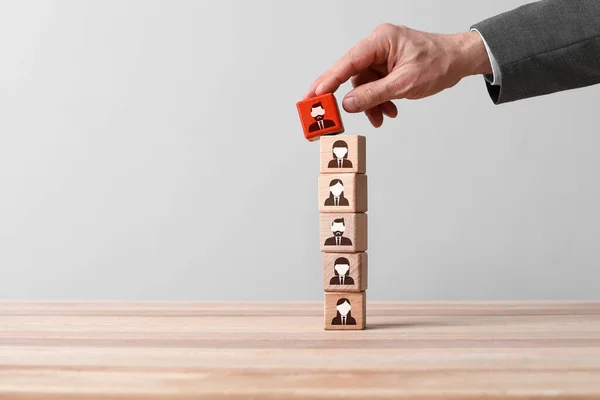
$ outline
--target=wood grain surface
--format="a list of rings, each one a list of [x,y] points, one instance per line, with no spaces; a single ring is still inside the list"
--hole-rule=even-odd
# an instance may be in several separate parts
[[[503,302],[481,303],[462,302],[402,303],[369,301],[368,306],[368,328],[363,331],[323,331],[323,303],[236,303],[0,302],[0,399],[224,399],[315,399],[338,398],[367,399],[600,399],[600,302]]]

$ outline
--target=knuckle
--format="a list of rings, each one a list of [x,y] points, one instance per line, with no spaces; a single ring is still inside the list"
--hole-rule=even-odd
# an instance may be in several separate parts
[[[354,68],[356,67],[357,59],[361,58],[360,57],[360,52],[357,48],[357,46],[354,47],[348,51],[346,59],[347,64],[351,67]]]
[[[393,25],[389,23],[384,23],[379,25],[375,28],[374,32],[379,33],[387,33],[391,30],[393,29],[394,25]]]
[[[406,94],[414,85],[416,78],[413,74],[405,74],[403,75],[397,76],[390,80],[386,82],[385,90],[388,95],[388,99],[396,99],[405,97]]]
[[[395,96],[401,94],[405,87],[406,86],[406,82],[402,78],[398,78],[386,83],[386,87],[385,90],[393,96]]]
[[[398,26],[390,23],[385,23],[378,25],[373,32],[374,36],[387,36],[392,35],[400,29],[404,28],[406,28],[402,26]]]
[[[347,54],[347,58],[348,62],[353,63],[357,56],[356,47],[354,47],[349,50]]]
[[[366,99],[367,99],[368,104],[372,105],[376,105],[380,103],[381,103],[381,96],[380,92],[376,90],[372,87],[366,87],[364,90],[364,94]]]
[[[356,49],[351,49],[348,54],[347,64],[352,69],[350,70],[359,72],[359,66],[357,61],[360,57],[360,55],[357,51]]]

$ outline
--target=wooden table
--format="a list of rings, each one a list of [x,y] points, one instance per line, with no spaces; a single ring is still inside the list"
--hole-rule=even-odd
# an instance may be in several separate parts
[[[371,301],[368,305],[368,329],[364,331],[323,331],[322,303],[234,303],[0,302],[0,399],[159,399],[163,400],[211,398],[260,399],[264,398],[323,399],[328,398],[385,399],[600,399],[600,302],[466,302],[404,303]]]

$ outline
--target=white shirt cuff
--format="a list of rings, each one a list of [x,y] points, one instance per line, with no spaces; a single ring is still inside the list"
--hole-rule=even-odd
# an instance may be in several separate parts
[[[500,68],[496,59],[495,58],[483,36],[477,29],[473,28],[472,27],[471,31],[476,31],[481,37],[487,52],[492,68],[492,76],[489,75],[485,75],[485,79],[492,85],[499,86],[501,85],[501,75]]]

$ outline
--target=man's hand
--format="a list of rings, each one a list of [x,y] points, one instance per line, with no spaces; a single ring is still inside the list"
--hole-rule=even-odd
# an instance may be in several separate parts
[[[344,98],[342,104],[345,110],[352,113],[364,111],[373,126],[378,127],[383,123],[384,115],[394,119],[399,111],[390,100],[399,99],[418,99],[430,96],[453,86],[466,76],[478,74],[490,74],[492,70],[484,43],[477,32],[469,32],[457,34],[434,34],[413,30],[406,27],[385,24],[378,27],[366,38],[361,41],[312,84],[304,99],[330,92],[335,92],[341,84],[352,78],[353,89]]]

